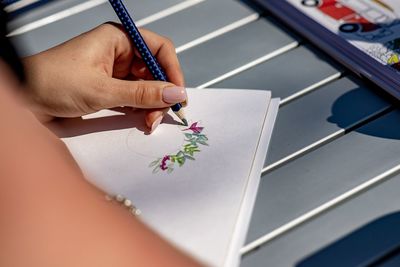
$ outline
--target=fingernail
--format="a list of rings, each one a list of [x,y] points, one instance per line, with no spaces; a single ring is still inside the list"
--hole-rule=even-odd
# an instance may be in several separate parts
[[[186,89],[183,87],[168,87],[163,90],[163,101],[167,103],[172,104],[180,103],[185,101],[187,97],[186,93]]]
[[[153,123],[151,127],[150,133],[153,133],[155,130],[160,124],[163,118],[163,116],[160,116],[160,117],[156,119]]]

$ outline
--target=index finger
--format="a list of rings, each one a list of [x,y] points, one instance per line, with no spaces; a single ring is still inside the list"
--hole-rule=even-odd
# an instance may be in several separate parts
[[[140,29],[141,33],[153,55],[157,58],[158,62],[165,72],[168,78],[169,82],[173,83],[178,86],[185,86],[185,83],[183,74],[173,43],[168,39],[152,32],[144,29]]]

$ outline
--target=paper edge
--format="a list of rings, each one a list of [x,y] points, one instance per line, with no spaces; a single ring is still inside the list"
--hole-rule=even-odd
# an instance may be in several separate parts
[[[267,155],[270,142],[278,113],[280,100],[279,98],[273,98],[270,102],[267,112],[265,121],[260,138],[260,141],[257,147],[257,153],[264,153],[264,156],[259,156],[254,163],[250,173],[244,196],[239,210],[238,219],[235,225],[228,251],[227,257],[225,259],[223,266],[230,267],[235,266],[239,266],[240,262],[240,256],[239,252],[241,248],[245,243],[247,233],[250,223],[251,217],[256,199],[258,188],[260,183],[261,175],[260,175]],[[267,154],[263,152],[267,150]]]

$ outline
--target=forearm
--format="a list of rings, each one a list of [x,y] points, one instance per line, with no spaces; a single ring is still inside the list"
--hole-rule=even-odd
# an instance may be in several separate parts
[[[105,200],[103,193],[84,180],[82,175],[62,142],[46,129],[27,111],[22,109],[4,88],[0,88],[0,116],[2,137],[0,143],[0,266],[108,266],[196,266],[195,262],[175,249],[152,232],[120,206]]]

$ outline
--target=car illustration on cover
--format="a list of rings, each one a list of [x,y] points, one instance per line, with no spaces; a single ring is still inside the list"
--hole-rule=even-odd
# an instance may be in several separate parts
[[[382,44],[378,43],[373,45],[368,48],[366,52],[373,57],[377,59],[381,62],[386,64],[387,65],[400,72],[400,37],[386,42]]]
[[[388,64],[395,69],[399,71],[400,71],[400,38],[397,38],[384,44],[385,47],[390,51],[391,51],[391,55],[387,61]]]
[[[343,33],[354,34],[368,40],[373,40],[385,37],[394,33],[389,28],[394,25],[396,18],[391,8],[380,0],[372,0],[368,1],[364,0],[302,0],[301,2],[303,6],[310,7],[314,7],[326,15],[337,21],[341,24],[339,27],[339,31]]]

